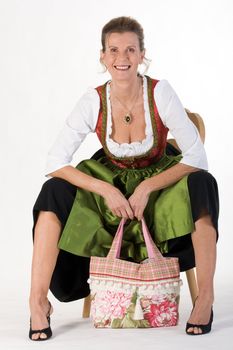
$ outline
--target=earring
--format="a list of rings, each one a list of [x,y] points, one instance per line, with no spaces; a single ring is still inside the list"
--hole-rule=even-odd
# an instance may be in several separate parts
[[[102,73],[108,72],[107,71],[107,67],[101,58],[100,57],[100,61],[99,59],[101,65],[103,69]]]

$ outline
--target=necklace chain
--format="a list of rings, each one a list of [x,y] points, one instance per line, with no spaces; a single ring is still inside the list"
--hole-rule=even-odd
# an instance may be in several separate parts
[[[129,108],[120,100],[116,94],[114,94],[114,96],[122,106],[126,110],[127,110],[126,116],[125,114],[123,117],[123,119],[124,123],[128,125],[132,123],[133,119],[132,115],[131,113],[138,99],[139,94],[140,90],[140,86],[139,86],[137,94],[136,93],[135,98],[131,107],[132,108]]]

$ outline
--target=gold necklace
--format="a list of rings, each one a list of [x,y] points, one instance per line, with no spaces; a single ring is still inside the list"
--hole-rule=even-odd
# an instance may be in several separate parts
[[[139,95],[140,89],[140,85],[137,93],[135,97],[135,99],[130,109],[123,103],[122,102],[116,95],[115,93],[114,95],[115,97],[118,101],[128,112],[123,116],[123,120],[125,124],[129,125],[131,124],[133,120],[133,116],[132,116],[131,112],[133,109],[135,105]]]

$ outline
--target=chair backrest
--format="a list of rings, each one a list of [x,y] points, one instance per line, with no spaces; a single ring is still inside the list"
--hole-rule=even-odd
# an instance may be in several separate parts
[[[205,139],[205,126],[202,118],[199,114],[191,112],[187,109],[185,109],[186,112],[191,121],[192,121],[197,128],[200,135],[200,137],[203,143],[204,143]],[[169,143],[177,149],[179,150],[179,148],[175,140],[176,139],[168,139],[167,142]]]

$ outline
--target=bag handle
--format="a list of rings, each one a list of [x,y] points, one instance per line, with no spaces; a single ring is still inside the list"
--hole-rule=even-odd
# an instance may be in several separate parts
[[[147,248],[148,256],[149,259],[159,259],[159,260],[163,259],[163,257],[159,250],[152,239],[144,219],[143,217],[141,221],[142,226],[142,230],[146,247]],[[115,259],[120,257],[120,253],[121,249],[123,234],[123,230],[126,219],[123,218],[120,222],[117,231],[113,240],[112,245],[107,256],[108,259]]]

